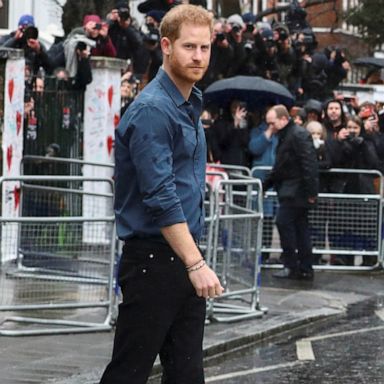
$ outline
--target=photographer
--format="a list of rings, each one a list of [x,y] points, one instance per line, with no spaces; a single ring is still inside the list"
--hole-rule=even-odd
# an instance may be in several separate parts
[[[271,29],[266,28],[261,30],[255,36],[255,53],[254,53],[257,69],[258,67],[258,75],[264,78],[275,81],[279,82],[280,80],[278,63],[277,62],[277,46]]]
[[[348,62],[342,49],[338,48],[339,47],[330,46],[323,51],[329,60],[329,64],[326,70],[327,78],[327,84],[328,92],[332,92],[333,90],[337,88],[340,82],[347,77],[348,72],[351,68],[350,63]]]
[[[327,72],[329,64],[329,61],[323,52],[313,52],[317,46],[317,42],[314,35],[309,30],[305,30],[297,35],[297,38],[294,42],[294,46],[297,52],[298,64],[297,64],[299,84],[298,93],[301,102],[304,102],[310,99],[322,100],[332,96],[327,87]]]
[[[229,106],[229,110],[213,123],[212,129],[217,140],[218,144],[218,148],[220,155],[219,161],[223,164],[237,165],[249,167],[250,163],[249,162],[248,145],[249,141],[249,130],[250,126],[249,121],[249,117],[246,103],[234,99]]]
[[[23,49],[25,58],[30,64],[33,74],[36,74],[41,67],[47,72],[51,71],[52,65],[43,44],[39,41],[38,36],[39,32],[35,25],[33,16],[27,14],[20,17],[18,24],[18,29],[9,35],[3,37],[0,42],[0,45],[7,48]]]
[[[234,59],[234,52],[233,48],[228,41],[227,36],[224,32],[224,26],[222,21],[218,20],[214,24],[213,34],[212,34],[211,57],[209,66],[207,71],[205,75],[202,80],[198,84],[200,89],[204,89],[212,83],[220,79],[229,77],[231,66]]]
[[[337,141],[332,154],[333,162],[332,167],[355,169],[379,169],[379,159],[374,144],[367,136],[364,130],[362,120],[357,116],[352,116],[347,119],[347,124],[345,128],[341,128],[337,135]],[[369,213],[364,207],[355,207],[356,213],[356,218],[344,232],[340,234],[338,227],[338,223],[334,220],[330,220],[329,226],[330,230],[330,241],[337,246],[344,248],[347,246],[353,249],[362,249],[369,250],[375,242],[369,235],[362,233],[362,225],[368,226],[375,225],[376,218]],[[374,179],[374,175],[362,174],[338,174],[337,178],[333,178],[330,187],[330,193],[359,194],[375,194]],[[334,265],[354,265],[354,258],[350,255],[340,255],[331,257],[331,263]],[[364,265],[375,263],[375,260],[371,257],[364,257]]]
[[[237,14],[234,14],[228,17],[226,26],[227,30],[227,39],[230,46],[232,47],[234,60],[232,61],[231,66],[229,73],[229,76],[235,76],[239,74],[240,67],[244,60],[246,56],[246,52],[244,47],[243,38],[243,33],[245,25],[241,16]]]
[[[332,167],[340,168],[361,169],[379,169],[379,159],[374,144],[367,136],[363,127],[363,123],[360,117],[356,116],[347,117],[347,124],[345,128],[341,128],[337,134],[337,143],[333,149],[332,157],[333,161]],[[373,183],[370,176],[362,175],[348,175],[343,178],[342,183],[339,182],[339,190],[333,190],[330,192],[349,193],[374,193]]]
[[[136,54],[142,44],[142,40],[138,31],[133,27],[129,9],[126,1],[118,2],[115,9],[112,9],[109,24],[109,35],[116,49],[116,57],[125,60],[132,59],[135,66],[135,60],[137,60]]]
[[[296,58],[296,54],[295,50],[292,46],[291,40],[288,28],[284,25],[280,24],[273,25],[274,40],[276,41],[277,49],[277,63],[279,74],[280,82],[285,86],[294,94],[296,93],[296,89],[297,79],[295,73]]]
[[[160,38],[159,33],[155,30],[154,30],[143,36],[144,43],[140,50],[141,61],[144,71],[140,73],[136,71],[135,73],[141,80],[140,84],[141,88],[142,88],[155,77],[157,73],[159,68],[162,64],[162,53],[160,45]]]
[[[95,42],[95,46],[91,50],[91,54],[95,56],[116,57],[116,49],[109,35],[109,27],[108,23],[102,21],[98,15],[93,14],[89,14],[84,16],[83,21],[83,29],[87,38],[91,39]]]
[[[359,107],[359,116],[362,120],[366,139],[372,142],[374,146],[379,157],[380,164],[378,169],[384,174],[384,135],[380,128],[380,116],[377,112],[375,107],[372,103],[366,102]]]

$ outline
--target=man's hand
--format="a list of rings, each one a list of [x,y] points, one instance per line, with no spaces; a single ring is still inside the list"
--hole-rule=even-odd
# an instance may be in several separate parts
[[[342,141],[343,140],[347,139],[347,138],[349,135],[349,131],[345,128],[341,128],[339,132],[337,134],[337,139]]]
[[[183,222],[164,227],[161,228],[161,232],[174,251],[181,259],[186,267],[189,278],[196,291],[196,293],[199,297],[212,298],[222,294],[223,288],[214,271],[207,266],[203,260],[201,254],[196,245],[189,231],[187,224]]]
[[[38,53],[39,53],[41,49],[40,42],[36,39],[28,39],[27,41],[27,45],[32,49]]]
[[[105,38],[108,36],[109,26],[107,23],[102,23],[102,26],[100,30],[100,35]]]
[[[203,267],[197,270],[192,271],[188,272],[190,280],[196,291],[196,293],[199,297],[210,298],[214,298],[221,295],[225,289],[221,285],[219,280],[213,270],[206,265],[203,266]]]
[[[14,36],[16,40],[20,40],[23,36],[23,30],[20,28],[18,28],[15,33],[15,36]]]

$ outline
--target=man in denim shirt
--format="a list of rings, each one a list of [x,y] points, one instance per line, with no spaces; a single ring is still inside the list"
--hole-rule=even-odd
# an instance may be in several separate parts
[[[212,22],[210,14],[202,8],[190,5],[178,5],[165,15],[160,28],[163,65],[156,77],[130,106],[121,121],[116,133],[116,167],[115,176],[116,186],[115,207],[118,236],[125,241],[118,278],[123,294],[123,302],[120,306],[112,359],[101,380],[102,384],[117,384],[122,383],[145,384],[158,353],[163,367],[163,383],[192,384],[204,384],[202,357],[202,341],[205,316],[206,298],[219,296],[223,290],[215,273],[205,264],[197,245],[204,223],[203,211],[206,151],[203,128],[199,119],[201,104],[201,94],[194,86],[195,82],[201,79],[209,63]]]

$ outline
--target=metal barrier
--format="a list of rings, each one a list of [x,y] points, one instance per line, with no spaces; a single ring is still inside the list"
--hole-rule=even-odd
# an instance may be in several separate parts
[[[83,167],[89,166],[113,169],[115,164],[102,163],[100,162],[87,162],[83,160],[77,159],[57,157],[51,157],[32,155],[25,155],[21,160],[21,169],[20,171],[21,175],[53,175],[57,176],[62,175],[79,176],[83,175]]]
[[[1,241],[2,261],[7,260],[0,268],[0,317],[1,321],[0,334],[10,336],[102,331],[111,329],[111,323],[115,308],[113,289],[113,281],[115,250],[115,227],[112,207],[113,195],[113,180],[106,178],[90,178],[74,176],[23,176],[11,178],[0,178],[0,186],[7,182],[16,182],[19,186],[21,217],[1,217]],[[100,214],[84,217],[83,212],[84,199],[90,204],[110,205],[110,214]],[[104,184],[108,186],[110,193],[87,192],[83,187],[84,183],[95,183],[99,186]],[[28,313],[25,317],[15,316],[20,312]],[[102,233],[104,241],[100,243],[100,233]],[[99,211],[98,206],[94,206],[95,212]],[[25,327],[15,326],[19,323]],[[94,241],[90,241],[93,233]]]
[[[200,237],[199,247],[204,253],[205,258],[207,262],[210,266],[212,262],[213,242],[213,238],[214,226],[216,218],[215,213],[215,200],[214,191],[219,185],[218,183],[222,180],[227,180],[228,176],[225,172],[213,171],[206,171],[206,190],[204,206],[205,210],[205,224],[201,238]]]
[[[261,246],[262,220],[263,218],[261,184],[259,180],[250,180],[223,180],[219,182],[215,191],[214,229],[213,252],[211,265],[219,277],[225,289],[225,293],[218,298],[209,301],[208,312],[208,318],[214,321],[225,322],[231,322],[249,318],[262,316],[264,312],[259,303],[259,258]]]
[[[334,169],[322,172],[322,174],[337,177],[343,174],[354,175],[364,175],[371,178],[379,178],[379,190],[373,194],[319,193],[317,206],[310,210],[309,218],[315,259],[325,255],[331,258],[331,263],[323,265],[319,262],[314,265],[314,269],[357,270],[371,270],[383,264],[382,243],[383,197],[383,176],[379,171],[371,170]],[[274,222],[274,217],[278,204],[276,192],[268,190],[265,194],[264,207],[264,227],[262,251],[268,254],[278,253],[282,252],[276,233]],[[362,257],[365,265],[333,265],[334,260],[338,255],[342,256],[342,261],[348,264],[353,264],[355,256]],[[262,170],[270,170],[272,167],[254,167],[251,172]],[[264,267],[281,267],[281,264],[271,264]]]
[[[251,171],[248,167],[223,164],[212,163],[208,163],[207,168],[208,172],[221,172],[226,174],[229,180],[230,179],[244,179],[252,176]]]

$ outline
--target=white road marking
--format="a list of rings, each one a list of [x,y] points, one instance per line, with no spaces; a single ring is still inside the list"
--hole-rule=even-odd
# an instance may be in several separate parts
[[[380,310],[375,311],[375,313],[380,319],[384,321],[384,309],[380,309]]]
[[[284,368],[290,368],[304,363],[304,361],[315,360],[315,357],[312,348],[311,342],[333,338],[346,336],[360,333],[371,332],[380,330],[384,330],[384,326],[377,326],[379,327],[366,328],[350,331],[348,331],[313,337],[302,339],[296,342],[298,361],[288,363],[280,364],[259,368],[255,368],[247,370],[236,371],[225,374],[210,377],[206,378],[206,383],[209,383],[254,374]],[[384,320],[384,310],[376,311],[377,315]]]
[[[307,339],[303,339],[296,342],[296,348],[297,356],[299,360],[315,360],[315,358],[312,347],[311,341]]]
[[[239,377],[273,370],[285,368],[290,368],[303,363],[304,362],[298,361],[293,362],[275,365],[259,368],[255,368],[247,370],[237,371],[232,372],[225,374],[214,376],[213,376],[206,378],[205,382],[208,383]]]

